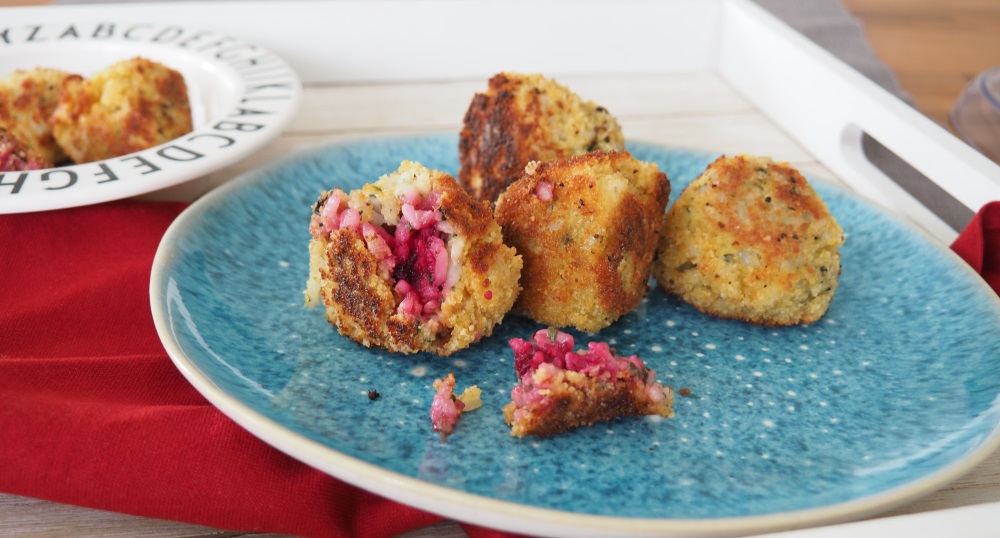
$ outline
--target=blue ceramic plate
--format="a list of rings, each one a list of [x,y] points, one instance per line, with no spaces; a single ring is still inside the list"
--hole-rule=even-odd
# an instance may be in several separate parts
[[[302,294],[308,272],[307,231],[312,205],[322,189],[360,187],[410,159],[454,174],[458,171],[455,135],[355,141],[296,156],[249,174],[192,205],[169,229],[157,253],[151,284],[152,307],[159,334],[176,365],[210,401],[257,436],[306,463],[381,495],[456,519],[525,533],[564,535],[719,535],[766,531],[859,518],[886,509],[945,485],[986,457],[997,446],[1000,417],[1000,301],[959,258],[918,231],[841,189],[817,182],[815,186],[847,233],[841,282],[826,317],[811,325],[774,329],[712,318],[654,289],[633,312],[597,335],[623,352],[639,354],[669,385],[691,388],[691,396],[677,398],[675,419],[626,419],[581,429],[548,440],[511,438],[500,413],[516,380],[507,339],[530,336],[540,325],[510,314],[492,337],[454,356],[398,355],[365,348],[339,335],[325,320],[321,309],[305,309]],[[445,445],[431,429],[429,415],[433,380],[454,371],[460,388],[474,383],[483,389],[483,408],[465,415]],[[658,163],[671,179],[674,197],[715,155],[634,143],[630,148],[637,158]],[[382,395],[373,402],[366,393],[374,389]],[[576,334],[579,346],[592,338]]]

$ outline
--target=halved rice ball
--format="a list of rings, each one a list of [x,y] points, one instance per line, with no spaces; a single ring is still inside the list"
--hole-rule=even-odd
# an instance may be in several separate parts
[[[405,160],[398,170],[348,194],[337,188],[323,194],[315,205],[310,226],[310,275],[305,292],[307,306],[325,305],[327,319],[346,336],[368,347],[374,346],[401,353],[431,352],[447,356],[492,333],[518,296],[521,259],[512,248],[503,245],[501,232],[487,204],[471,199],[452,176]]]

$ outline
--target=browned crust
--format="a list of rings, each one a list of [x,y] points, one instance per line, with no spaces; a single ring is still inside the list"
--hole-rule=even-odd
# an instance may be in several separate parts
[[[515,307],[541,323],[557,327],[574,326],[581,330],[596,333],[635,307],[648,290],[647,284],[670,189],[668,178],[654,166],[637,161],[627,152],[593,153],[539,164],[534,170],[510,186],[497,202],[496,217],[504,233],[505,242],[517,249],[524,261],[521,281],[523,290]],[[637,180],[613,194],[601,185],[603,174],[633,172],[648,176],[642,181]],[[546,202],[539,199],[535,191],[542,180],[553,184],[553,201]]]
[[[625,193],[610,219],[613,224],[609,229],[607,254],[603,259],[599,259],[595,269],[597,277],[597,295],[599,304],[613,317],[617,318],[631,310],[646,292],[649,272],[655,250],[647,246],[656,244],[666,199],[659,199],[659,192],[652,199],[641,200],[631,193]],[[646,217],[660,214],[660,219]],[[664,180],[662,184],[666,184],[665,176],[660,172]],[[625,270],[626,266],[633,270]]]
[[[505,421],[511,428],[511,435],[518,437],[528,435],[540,437],[550,437],[576,428],[614,420],[620,417],[659,415],[668,418],[673,416],[671,396],[659,403],[651,401],[646,394],[644,385],[628,379],[608,380],[603,381],[570,371],[560,371],[555,379],[545,385],[548,391],[545,399],[525,411],[516,422],[514,421],[515,403],[510,401],[503,409]]]
[[[522,267],[522,259],[513,248],[504,244],[503,235],[488,202],[474,199],[466,192],[452,176],[441,173],[433,181],[434,189],[441,194],[441,206],[446,217],[466,243],[465,253],[462,265],[463,276],[451,291],[442,307],[441,323],[452,329],[450,340],[436,344],[435,352],[446,355],[466,347],[474,341],[492,334],[494,328],[512,307],[521,289],[519,283]]]
[[[486,236],[494,219],[488,203],[472,198],[451,175],[440,172],[432,180],[433,189],[439,193],[441,197],[440,208],[444,217],[451,222],[457,234],[469,238],[478,238]]]
[[[741,226],[743,220],[736,213],[732,204],[717,206],[722,216],[717,225],[727,230],[737,242],[756,245],[767,259],[772,262],[798,255],[809,223],[803,220],[794,227],[779,226],[776,220],[768,217],[776,212],[795,214],[810,213],[816,219],[829,219],[830,215],[825,205],[815,193],[804,177],[787,163],[771,162],[763,166],[763,172],[743,155],[728,159],[723,156],[717,159],[709,168],[713,174],[712,188],[731,197],[745,197],[745,181],[756,181],[756,174],[764,174],[781,180],[771,182],[769,192],[770,202],[765,196],[755,197],[747,207],[750,220],[759,224],[753,227]]]
[[[517,179],[530,158],[527,154],[527,148],[520,143],[530,132],[519,124],[519,115],[511,89],[504,88],[511,82],[501,74],[490,79],[488,93],[475,95],[465,115],[463,128],[460,134],[459,145],[460,169],[459,180],[474,197],[485,200],[495,200],[508,184]]]
[[[415,322],[399,319],[395,315],[396,301],[391,290],[377,274],[377,261],[367,249],[361,236],[353,230],[343,229],[332,234],[324,249],[326,260],[319,270],[324,282],[321,291],[329,320],[337,327],[340,333],[366,346],[391,347],[407,352],[415,352],[420,349]],[[314,237],[313,241],[323,241]]]

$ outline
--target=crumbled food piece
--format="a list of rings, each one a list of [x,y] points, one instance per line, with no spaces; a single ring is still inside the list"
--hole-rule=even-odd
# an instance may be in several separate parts
[[[482,406],[481,395],[481,390],[477,385],[473,385],[466,388],[459,397],[459,398],[465,405],[463,412],[469,412],[478,409]]]
[[[661,288],[708,314],[771,326],[782,326],[814,322],[825,314],[837,288],[841,267],[838,249],[844,242],[844,233],[824,203],[802,175],[786,163],[777,163],[768,158],[738,155],[734,157],[720,157],[683,191],[668,212],[660,237],[656,260],[652,272]]]
[[[459,143],[460,181],[473,197],[492,202],[512,182],[518,179],[530,161],[546,161],[565,158],[594,151],[619,151],[624,149],[624,138],[618,122],[604,107],[582,99],[566,87],[553,80],[537,74],[522,74],[509,72],[495,75],[489,80],[487,91],[475,95],[466,113]],[[544,188],[540,195],[545,196]]]
[[[522,261],[513,248],[504,245],[501,232],[487,204],[471,199],[451,176],[405,160],[398,170],[348,194],[337,188],[322,194],[315,205],[310,225],[310,273],[305,292],[306,306],[325,305],[327,319],[346,336],[368,347],[373,346],[401,353],[431,352],[447,356],[490,334],[512,306],[520,290],[518,283]]]
[[[637,356],[617,357],[606,343],[590,342],[586,351],[573,352],[574,340],[571,335],[552,329],[538,330],[531,342],[516,338],[509,341],[515,356],[515,371],[519,379],[511,394],[512,401],[502,410],[512,436],[521,437],[528,435],[548,437],[576,428],[628,416],[657,415],[667,418],[673,417],[673,391],[656,380],[656,373],[645,365]]]
[[[190,132],[193,126],[187,86],[181,73],[145,58],[138,57],[119,62],[86,79],[74,74],[64,79],[58,105],[51,117],[54,138],[72,160],[78,163],[90,162],[128,154],[161,144]]]
[[[433,430],[440,433],[442,442],[446,442],[446,437],[454,432],[455,427],[465,408],[465,402],[455,397],[454,392],[456,380],[453,374],[449,373],[442,379],[434,380],[433,387],[437,391],[433,399],[430,414]]]
[[[377,399],[381,396],[379,392],[378,391],[373,389],[366,392],[369,399],[373,401]]]
[[[607,153],[595,152],[566,159],[533,164],[522,178],[510,185],[497,201],[495,214],[507,244],[515,248],[523,258],[521,285],[523,290],[513,308],[545,326],[572,327],[591,333],[601,330],[635,308],[649,289],[649,276],[670,190],[669,180],[656,164],[639,161],[625,151]]]

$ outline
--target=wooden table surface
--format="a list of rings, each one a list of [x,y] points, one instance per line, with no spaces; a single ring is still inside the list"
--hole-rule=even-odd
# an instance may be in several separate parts
[[[946,127],[948,111],[961,90],[977,73],[1000,62],[1000,0],[842,0],[847,9],[860,20],[875,52],[892,70],[919,110]],[[254,536],[246,533],[227,532],[175,522],[159,521],[57,504],[0,493],[0,536],[154,536],[161,537]],[[885,515],[896,515],[969,504],[1000,501],[1000,453],[996,453],[967,475],[941,491],[897,509]],[[453,524],[443,524],[413,533],[408,536],[461,536],[461,529]],[[0,0],[0,6],[35,5],[48,3],[44,0]],[[280,153],[307,143],[290,136],[285,145],[275,149]],[[803,161],[802,165],[822,175],[821,167]],[[671,133],[649,132],[643,133],[666,139]],[[789,160],[795,160],[796,148],[788,147]],[[700,86],[712,81],[694,81]],[[462,87],[456,91],[467,92],[468,88]],[[637,121],[638,129],[643,130],[642,123]],[[587,81],[580,81],[581,86],[586,87]]]
[[[948,128],[948,112],[965,85],[981,71],[1000,64],[1000,0],[842,0],[843,5],[861,22],[874,52],[894,73],[903,89],[908,92],[918,110]]]

